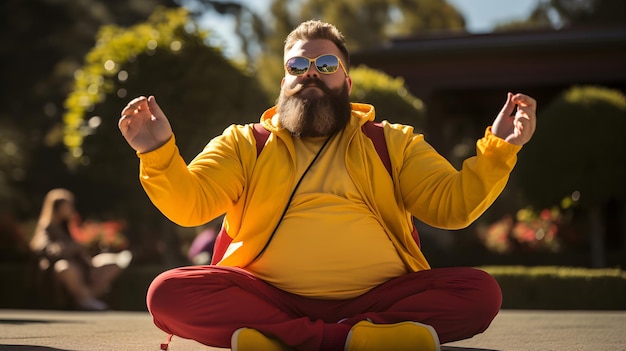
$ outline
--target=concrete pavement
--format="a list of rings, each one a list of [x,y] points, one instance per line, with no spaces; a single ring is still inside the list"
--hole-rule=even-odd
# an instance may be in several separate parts
[[[165,335],[154,326],[148,312],[126,312],[118,311],[96,312],[52,311],[36,310],[0,310],[0,351],[74,351],[145,350],[158,351],[160,343],[165,341]],[[447,344],[441,348],[445,351],[549,351],[553,350],[566,351],[588,350],[599,351],[626,351],[626,311],[548,311],[502,310],[486,332],[471,339]],[[206,347],[193,341],[174,337],[170,345],[170,351],[215,351],[224,349]]]

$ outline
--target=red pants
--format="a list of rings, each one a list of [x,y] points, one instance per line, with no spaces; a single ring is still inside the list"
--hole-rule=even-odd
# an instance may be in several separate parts
[[[147,295],[147,305],[156,325],[166,333],[194,340],[209,346],[229,348],[231,335],[240,327],[254,328],[267,335],[276,337],[288,345],[299,350],[322,350],[343,349],[344,342],[351,325],[368,318],[376,323],[394,323],[404,321],[415,321],[433,326],[437,332],[442,343],[469,338],[485,330],[499,311],[502,299],[500,288],[494,278],[483,271],[470,268],[439,268],[408,274],[391,280],[358,297],[346,300],[325,300],[302,297],[275,288],[242,269],[213,266],[194,266],[175,269],[162,273],[152,282]]]

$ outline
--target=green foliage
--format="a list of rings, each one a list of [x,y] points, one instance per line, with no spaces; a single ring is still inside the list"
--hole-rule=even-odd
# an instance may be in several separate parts
[[[607,268],[597,269],[576,267],[558,266],[539,266],[535,267],[519,266],[484,266],[480,268],[494,275],[503,276],[528,276],[536,278],[539,277],[546,276],[558,278],[584,278],[588,279],[608,277],[622,279],[626,281],[626,271],[616,268]]]
[[[276,96],[279,90],[277,82],[280,82],[283,72],[273,67],[282,67],[284,39],[301,22],[311,19],[319,19],[334,24],[345,35],[347,48],[352,51],[379,46],[394,36],[409,35],[431,31],[448,30],[465,30],[465,21],[459,11],[444,0],[337,0],[333,1],[321,0],[306,0],[297,4],[289,3],[285,0],[272,0],[271,17],[267,22],[267,27],[257,29],[257,35],[260,39],[261,54],[250,61],[257,67],[259,79],[269,95]]]
[[[622,25],[626,24],[626,5],[623,1],[603,0],[551,0],[540,3],[536,11],[537,12],[543,11],[548,18],[551,12],[557,15],[556,23],[557,27],[568,26],[591,26],[596,25],[607,26]]]
[[[592,310],[626,310],[626,272],[620,269],[593,269],[570,267],[547,266],[539,267],[505,266],[486,266],[480,268],[493,275],[500,285],[503,295],[503,303],[502,308],[527,309],[545,309],[562,310],[569,309]]]
[[[626,140],[623,135],[626,125],[626,98],[621,92],[602,87],[582,86],[569,89],[539,113],[536,132],[531,142],[526,145],[520,154],[520,160],[517,172],[519,182],[535,207],[551,206],[574,193],[576,197],[580,197],[580,206],[587,208],[604,205],[611,198],[624,199],[626,194]]]
[[[285,73],[283,63],[283,54],[277,54],[266,53],[259,56],[256,61],[257,69],[257,78],[260,84],[267,95],[277,98],[280,92],[281,86],[281,81]]]
[[[94,38],[100,26],[115,23],[127,25],[145,20],[157,5],[174,6],[174,0],[146,0],[130,3],[121,1],[91,0],[87,1],[15,0],[8,0],[0,2],[0,53],[3,63],[0,67],[0,75],[7,87],[0,96],[0,110],[29,130],[49,127],[50,121],[56,122],[60,104],[70,90],[74,70],[81,65],[84,56],[94,44]]]
[[[614,26],[622,26],[626,24],[626,3],[622,1],[606,0],[544,0],[538,2],[528,18],[515,20],[498,24],[495,29],[498,31],[528,29],[543,29],[547,28],[558,29],[565,27],[587,27],[599,26],[603,27]]]
[[[26,156],[20,151],[24,149],[25,138],[18,128],[5,120],[0,123],[0,214],[6,211],[9,212],[19,196],[17,189],[15,189],[14,184],[22,180],[25,175]]]
[[[103,0],[73,1],[39,0],[5,0],[0,3],[0,75],[3,87],[0,97],[0,129],[12,140],[8,150],[12,155],[1,162],[0,168],[5,169],[5,187],[0,186],[0,198],[9,199],[5,204],[6,211],[13,213],[20,220],[27,220],[38,215],[43,197],[49,189],[61,186],[70,187],[79,182],[61,160],[67,151],[62,144],[62,125],[63,102],[72,88],[74,71],[82,65],[86,53],[93,47],[98,29],[103,25],[114,23],[128,25],[145,20],[158,4],[169,6],[179,6],[172,0],[112,1]]]
[[[96,46],[87,54],[83,68],[75,72],[75,87],[65,101],[66,112],[63,119],[65,127],[63,142],[70,152],[69,162],[74,162],[81,159],[83,153],[82,146],[84,137],[89,134],[90,130],[85,124],[85,113],[93,109],[95,105],[105,100],[106,95],[111,93],[116,85],[114,79],[127,80],[126,76],[118,77],[123,65],[130,61],[135,60],[137,56],[144,53],[152,56],[157,48],[169,48],[174,54],[181,49],[184,32],[183,28],[187,21],[186,11],[182,9],[167,12],[160,9],[151,16],[148,22],[136,25],[128,30],[115,26],[106,26],[101,29],[97,36]],[[202,33],[197,32],[199,37]]]
[[[128,101],[138,96],[154,95],[171,122],[181,154],[189,162],[211,138],[219,134],[230,124],[257,121],[263,109],[270,104],[254,78],[223,57],[221,50],[205,45],[207,33],[199,31],[183,10],[166,10],[158,9],[147,22],[128,28],[104,27],[99,34],[97,44],[87,56],[85,65],[76,76],[75,89],[66,100],[65,131],[64,141],[73,156],[68,160],[75,166],[77,175],[85,182],[82,189],[76,189],[78,200],[90,198],[79,204],[81,209],[114,217],[122,215],[127,219],[136,220],[152,215],[152,208],[137,181],[137,157],[121,136],[117,123],[121,111]]]
[[[421,32],[455,30],[453,31],[465,30],[465,20],[461,13],[452,5],[445,0],[398,0],[393,3],[391,19],[395,22],[395,12],[400,12],[400,20],[388,27],[390,35],[409,35]]]
[[[394,78],[380,71],[361,65],[351,70],[350,75],[353,81],[351,99],[352,101],[369,103],[375,106],[378,121],[385,119],[393,123],[400,123],[414,126],[418,130],[423,127],[425,123],[424,108],[423,102],[411,94],[406,87],[403,78],[400,77]]]
[[[383,0],[337,0],[330,2],[323,0],[307,0],[302,7],[300,18],[304,20],[312,18],[318,18],[336,25],[348,39],[348,48],[353,49],[360,49],[379,45],[392,36],[409,35],[421,32],[440,30],[463,30],[465,26],[464,18],[456,9],[444,0],[397,0],[393,1]]]

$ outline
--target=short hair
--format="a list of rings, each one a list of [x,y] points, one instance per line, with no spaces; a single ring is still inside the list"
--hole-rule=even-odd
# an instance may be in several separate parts
[[[333,42],[344,56],[344,66],[348,69],[350,65],[350,58],[349,53],[346,47],[345,38],[341,32],[333,25],[319,20],[310,20],[303,22],[299,25],[287,36],[285,41],[284,52],[289,51],[295,44],[299,40],[306,40],[325,39]]]

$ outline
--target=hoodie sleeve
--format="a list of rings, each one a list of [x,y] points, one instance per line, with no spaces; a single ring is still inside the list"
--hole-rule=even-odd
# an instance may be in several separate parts
[[[241,196],[245,182],[245,168],[240,157],[241,152],[238,140],[246,140],[240,132],[241,127],[231,126],[221,135],[210,141],[203,151],[199,154],[187,166],[180,154],[173,137],[159,149],[143,154],[138,154],[140,161],[140,181],[145,191],[155,206],[169,219],[182,226],[194,226],[201,225],[222,214]],[[249,148],[254,147],[248,142],[241,143]],[[250,153],[254,150],[244,150]]]
[[[491,128],[487,128],[484,137],[478,140],[476,146],[476,155],[465,160],[460,171],[456,169],[424,140],[422,135],[414,135],[408,139],[404,149],[395,152],[402,152],[399,182],[405,206],[413,215],[425,223],[436,227],[448,229],[459,229],[468,226],[475,220],[493,203],[503,190],[517,159],[517,154],[522,147],[508,143],[492,134]]]

